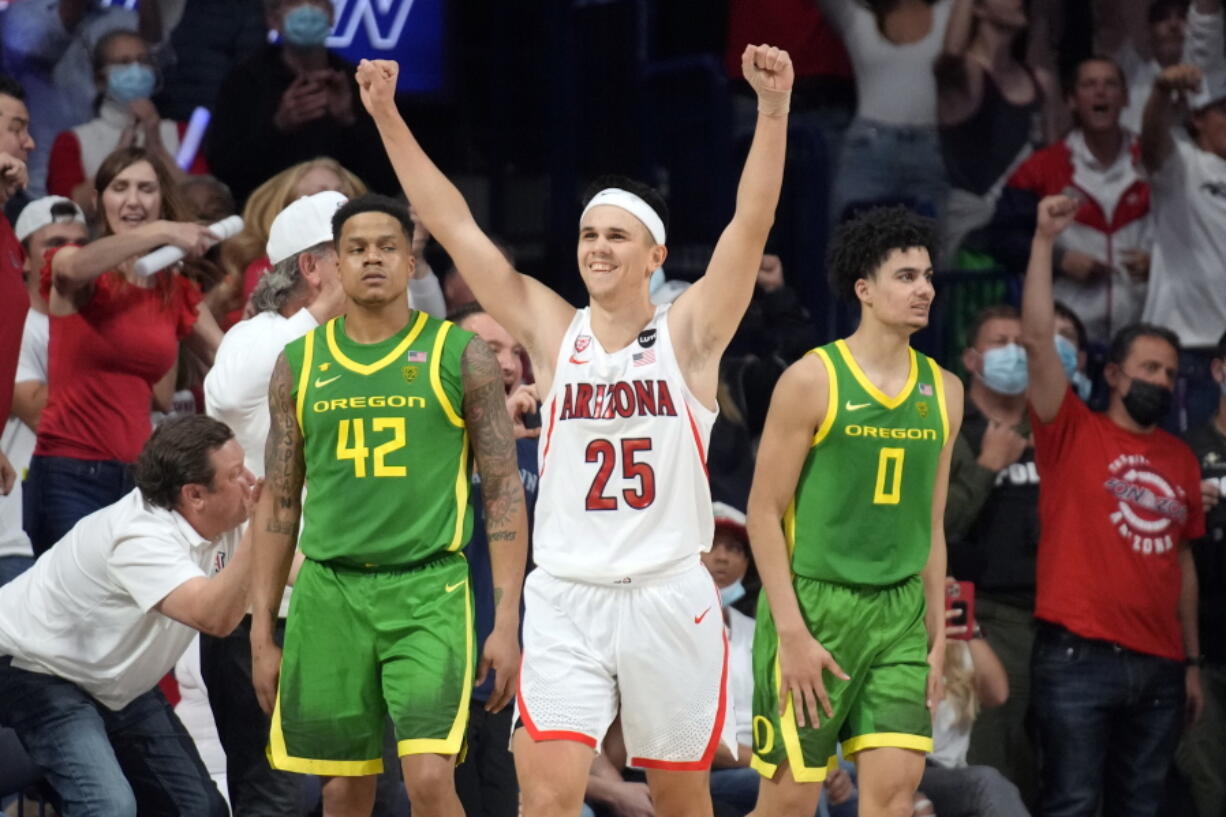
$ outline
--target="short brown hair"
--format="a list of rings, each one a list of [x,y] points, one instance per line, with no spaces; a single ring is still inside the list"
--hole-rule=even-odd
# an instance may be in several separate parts
[[[966,345],[971,348],[976,345],[983,327],[988,321],[996,319],[1005,319],[1020,320],[1020,313],[1014,306],[1007,304],[996,304],[985,307],[977,313],[968,326],[966,337]]]
[[[211,454],[235,436],[227,425],[206,415],[187,415],[166,420],[157,427],[144,447],[135,465],[135,481],[145,500],[156,506],[171,510],[177,506],[181,490],[185,485],[198,484],[212,487],[215,476]]]
[[[103,160],[95,176],[94,188],[99,198],[99,236],[113,235],[113,231],[106,221],[105,212],[101,205],[101,197],[111,182],[124,170],[139,162],[144,161],[150,164],[158,181],[161,206],[157,218],[175,221],[193,221],[193,214],[180,193],[177,184],[162,160],[156,155],[140,146],[116,149]]]

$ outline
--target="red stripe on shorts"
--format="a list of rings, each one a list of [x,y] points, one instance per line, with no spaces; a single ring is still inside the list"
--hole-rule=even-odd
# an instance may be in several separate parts
[[[711,737],[701,758],[696,761],[669,761],[644,758],[630,758],[628,765],[642,768],[675,771],[704,771],[710,768],[721,738],[727,711],[727,695],[729,643],[726,630],[723,635],[723,660],[718,707]]]
[[[517,692],[518,714],[531,738],[538,742],[544,741],[565,740],[582,743],[595,750],[598,742],[592,737],[579,732],[564,730],[539,730],[529,715],[521,688]]]

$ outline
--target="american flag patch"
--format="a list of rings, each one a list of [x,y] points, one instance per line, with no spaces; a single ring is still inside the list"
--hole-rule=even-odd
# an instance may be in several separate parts
[[[922,382],[919,386],[919,391],[921,395],[928,396],[933,396],[933,389],[931,385]]]
[[[427,353],[423,351],[409,351],[406,356],[407,362],[414,363],[425,363],[427,359]]]
[[[644,366],[654,363],[656,358],[654,349],[648,349],[641,352],[632,354],[633,366]]]

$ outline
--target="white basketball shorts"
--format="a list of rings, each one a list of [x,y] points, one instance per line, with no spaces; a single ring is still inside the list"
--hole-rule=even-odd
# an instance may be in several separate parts
[[[718,591],[706,568],[699,563],[677,575],[616,586],[596,585],[557,578],[538,568],[530,574],[525,585],[524,645],[516,717],[534,741],[573,740],[599,750],[607,729],[620,713],[629,764],[639,768],[687,771],[708,769],[721,740],[735,755],[737,748],[728,675],[728,645]]]

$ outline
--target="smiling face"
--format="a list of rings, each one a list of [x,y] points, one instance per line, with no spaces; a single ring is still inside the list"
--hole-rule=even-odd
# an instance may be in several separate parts
[[[613,294],[641,291],[643,298],[647,297],[650,274],[663,264],[666,253],[664,246],[656,244],[644,224],[626,210],[612,205],[600,205],[592,208],[585,215],[580,226],[577,250],[577,259],[581,276],[591,297],[596,299]]]
[[[877,321],[888,326],[901,326],[916,331],[927,326],[932,302],[935,294],[932,263],[928,251],[923,248],[914,247],[904,250],[894,249],[871,276],[858,279],[855,284],[855,290],[865,312],[871,314]]]
[[[116,174],[101,194],[101,208],[104,214],[106,224],[112,234],[122,234],[161,217],[162,199],[159,181],[152,165],[147,161],[141,160],[133,163]]]
[[[404,300],[409,280],[415,267],[410,241],[399,221],[391,215],[378,211],[365,211],[351,216],[343,223],[338,243],[341,283],[347,296],[360,306],[379,306],[397,299]]]
[[[1114,63],[1106,60],[1094,59],[1082,63],[1077,70],[1076,82],[1069,96],[1069,104],[1080,127],[1088,133],[1099,133],[1118,129],[1120,113],[1127,102],[1126,91],[1120,71]]]

